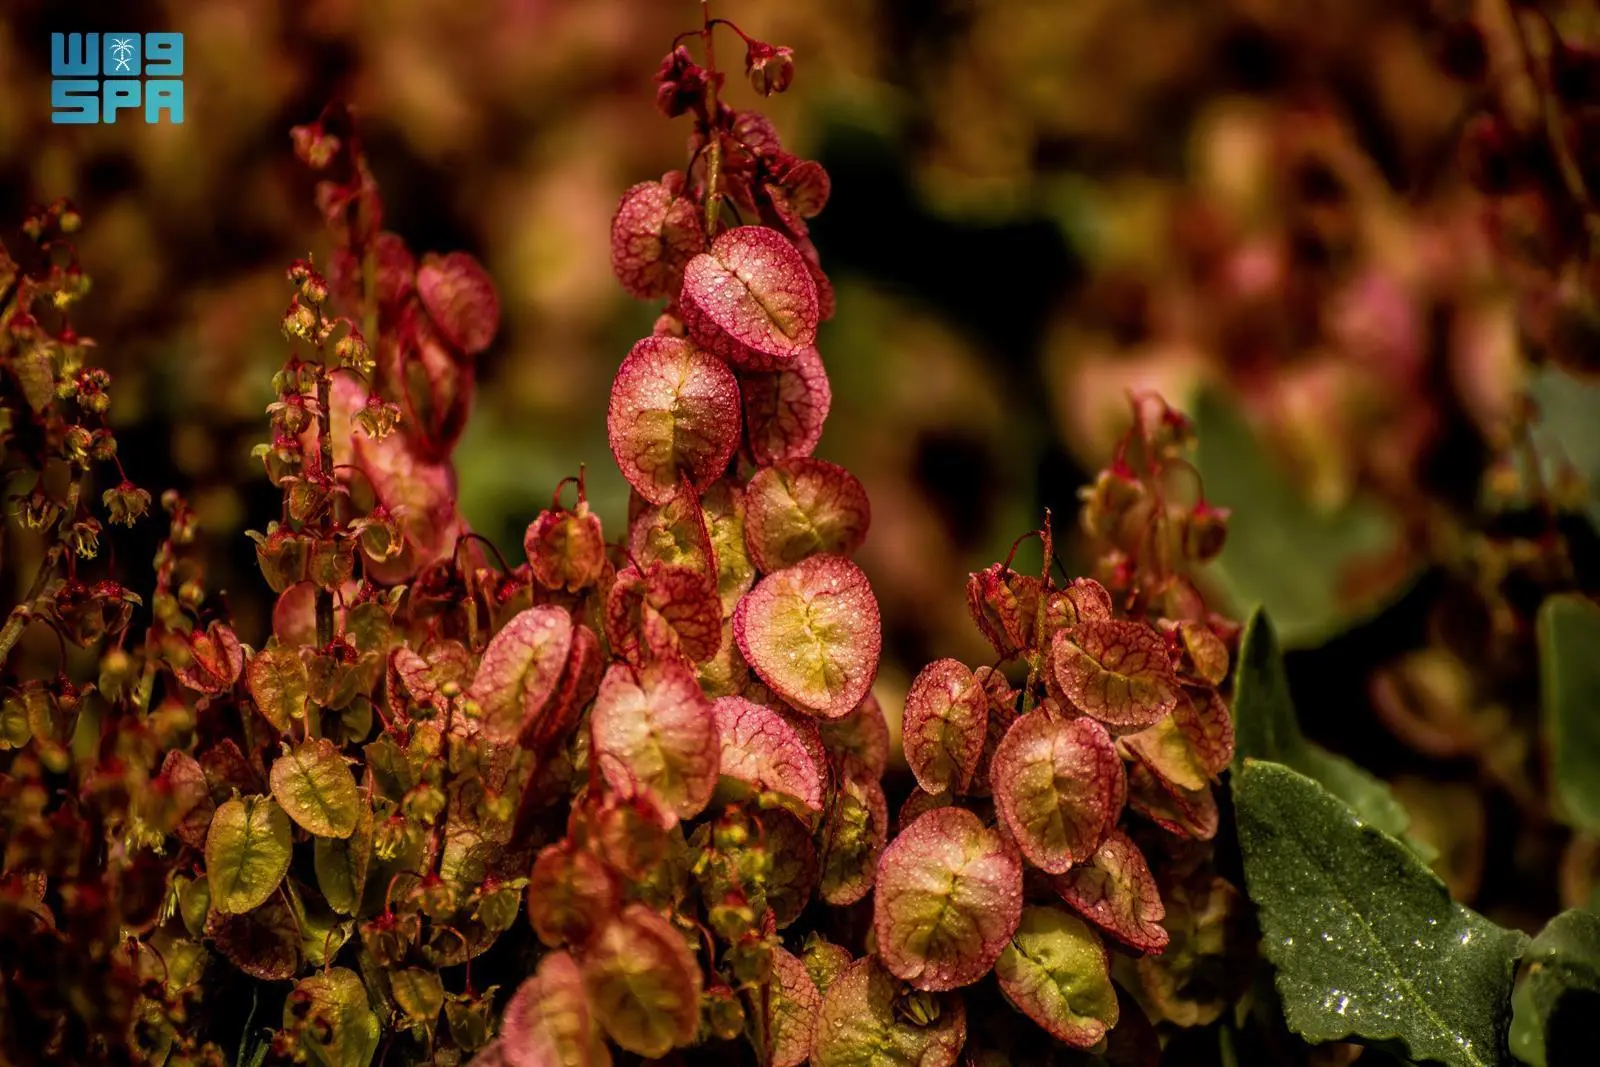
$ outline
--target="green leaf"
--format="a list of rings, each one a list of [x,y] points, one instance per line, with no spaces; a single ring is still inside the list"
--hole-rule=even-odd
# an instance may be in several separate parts
[[[1383,782],[1354,763],[1306,739],[1299,728],[1273,623],[1264,609],[1256,609],[1249,618],[1241,638],[1233,705],[1235,736],[1234,772],[1242,767],[1246,759],[1269,760],[1286,765],[1320,783],[1328,791],[1351,806],[1362,819],[1383,832],[1402,838],[1409,824],[1409,815]],[[1408,839],[1405,843],[1426,860],[1433,859],[1433,849]]]
[[[612,1059],[585,992],[579,966],[566,951],[548,952],[540,961],[535,974],[524,981],[508,1003],[501,1021],[501,1043],[504,1049],[503,1061],[488,1061],[555,1067],[611,1067]]]
[[[270,1049],[270,1043],[259,1035],[252,1035],[252,1029],[257,1009],[260,990],[260,986],[251,986],[251,1006],[242,1031],[240,1044],[235,1061],[235,1067],[261,1067]]]
[[[1550,484],[1556,469],[1555,458],[1565,459],[1583,477],[1589,489],[1586,515],[1600,529],[1600,382],[1576,378],[1552,366],[1532,373],[1527,384],[1528,393],[1538,407],[1539,419],[1532,431],[1533,444],[1546,463],[1546,484]]]
[[[203,936],[205,921],[211,905],[208,880],[204,874],[192,880],[179,878],[175,883],[178,887],[178,912],[185,927],[191,935],[197,938]]]
[[[1493,1067],[1503,1062],[1512,980],[1526,936],[1499,927],[1451,900],[1443,883],[1397,840],[1352,815],[1348,807],[1316,782],[1281,764],[1248,759],[1234,779],[1234,799],[1247,888],[1259,911],[1263,952],[1276,968],[1276,982],[1289,1027],[1312,1043],[1358,1037],[1374,1041],[1400,1039],[1414,1058],[1437,1060],[1456,1067]]]
[[[1118,1023],[1119,1007],[1110,974],[1108,955],[1098,935],[1083,922],[1059,908],[1032,905],[1024,911],[1020,925],[994,967],[1002,993],[1013,1005],[1057,1039],[1077,1048],[1089,1048],[1098,1042]]]
[[[283,894],[273,894],[260,906],[241,914],[228,914],[215,907],[207,916],[204,934],[209,943],[223,956],[246,974],[264,981],[279,981],[291,978],[301,966],[303,942],[302,933],[293,910]]]
[[[56,368],[52,347],[42,341],[21,345],[13,358],[13,370],[21,386],[24,397],[35,412],[43,413],[54,399],[54,391],[56,383]]]
[[[421,968],[411,967],[390,973],[391,992],[396,1002],[407,1017],[407,1027],[430,1026],[434,1024],[443,1005],[444,995],[442,982],[438,972]]]
[[[517,614],[496,633],[486,648],[467,694],[481,706],[484,728],[491,738],[502,740],[513,738],[539,715],[556,690],[573,644],[573,625],[570,613],[552,605],[540,605]]]
[[[1304,497],[1295,481],[1271,459],[1271,449],[1258,439],[1244,416],[1225,395],[1214,389],[1202,389],[1191,404],[1199,443],[1193,460],[1203,476],[1207,500],[1232,509],[1225,548],[1206,573],[1236,609],[1235,618],[1258,605],[1269,609],[1282,627],[1286,644],[1295,648],[1319,645],[1352,624],[1377,613],[1399,593],[1404,581],[1348,592],[1352,570],[1375,563],[1397,547],[1401,526],[1392,514],[1364,502],[1353,502],[1332,511],[1318,508]]]
[[[270,897],[282,880],[290,864],[292,840],[289,818],[270,797],[253,796],[228,800],[217,809],[207,835],[205,849],[207,876],[213,909],[225,914],[241,914],[256,908]]]
[[[300,956],[312,967],[324,967],[349,940],[354,930],[354,922],[340,919],[339,915],[314,898],[308,904],[294,881],[290,880],[284,886],[292,908],[301,943]]]
[[[366,990],[359,976],[347,968],[335,967],[323,973],[301,980],[295,990],[310,997],[311,1004],[310,1017],[324,1016],[329,1024],[326,1031],[304,1029],[300,1046],[306,1053],[308,1062],[325,1067],[367,1067],[375,1055],[381,1032],[378,1016],[371,1009]],[[292,997],[284,1004],[284,1028],[295,1028],[299,1022],[292,1014],[296,998]]]
[[[1535,1067],[1581,1062],[1586,1051],[1591,1053],[1596,1033],[1596,1011],[1600,1006],[1600,917],[1576,908],[1557,915],[1532,942],[1526,956],[1526,975],[1513,996],[1514,1015],[1511,1030],[1511,1048],[1518,1058]]]
[[[659,1058],[675,1047],[692,1044],[699,1022],[702,975],[699,965],[675,926],[643,904],[629,904],[596,934],[582,961],[582,981],[589,1005],[596,1019],[618,1046],[645,1057]]]
[[[305,830],[318,837],[347,838],[354,832],[361,812],[360,796],[352,773],[338,747],[324,737],[305,742],[274,761],[269,776],[273,795],[291,818]]]
[[[1553,763],[1551,776],[1568,822],[1590,832],[1600,831],[1600,606],[1574,593],[1549,598],[1540,607],[1537,626],[1541,665],[1544,721]]]
[[[33,736],[27,713],[27,707],[23,700],[9,693],[0,704],[0,751],[20,748],[26,745]]]
[[[313,845],[314,869],[318,886],[331,908],[343,914],[354,915],[359,910],[374,850],[374,818],[369,802],[364,798],[360,803],[356,827],[347,838],[316,838]]]
[[[849,965],[823,993],[811,1058],[812,1067],[950,1067],[957,1061],[966,1038],[966,1009],[959,994],[921,994],[922,1008],[920,1021],[899,1010],[900,984],[870,955]]]
[[[815,1036],[816,1022],[821,1003],[821,993],[808,973],[805,964],[797,957],[779,946],[772,953],[772,979],[768,1010],[768,1030],[771,1046],[770,1067],[799,1067],[808,1060]]]
[[[978,816],[963,808],[947,807],[924,812],[886,848],[879,863],[874,898],[874,928],[878,953],[887,970],[920,990],[942,991],[972,984],[988,973],[1009,943],[1022,914],[1023,867],[1019,853],[998,831],[986,827]]]
[[[310,696],[310,681],[308,669],[299,648],[278,646],[275,638],[270,638],[266,647],[250,658],[245,670],[247,686],[258,711],[282,734],[290,733],[307,712]]]

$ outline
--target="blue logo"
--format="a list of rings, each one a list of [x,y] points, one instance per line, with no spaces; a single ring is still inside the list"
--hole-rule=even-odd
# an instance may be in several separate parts
[[[120,111],[142,112],[145,123],[169,122],[178,125],[184,121],[183,34],[169,33],[51,33],[52,122],[58,124],[116,123]]]

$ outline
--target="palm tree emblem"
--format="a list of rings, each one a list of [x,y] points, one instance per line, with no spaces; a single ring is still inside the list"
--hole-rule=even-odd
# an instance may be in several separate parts
[[[115,71],[132,72],[131,62],[134,50],[133,38],[129,37],[112,38],[110,49],[111,56],[115,62]]]

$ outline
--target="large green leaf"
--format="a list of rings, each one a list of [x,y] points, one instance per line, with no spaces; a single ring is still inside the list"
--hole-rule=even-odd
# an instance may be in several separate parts
[[[1235,776],[1233,792],[1247,888],[1259,911],[1263,952],[1276,968],[1276,982],[1289,1027],[1313,1043],[1356,1037],[1373,1041],[1401,1040],[1414,1058],[1436,1060],[1457,1067],[1491,1067],[1503,1063],[1513,977],[1526,936],[1501,928],[1451,900],[1443,883],[1397,840],[1354,816],[1348,806],[1312,780],[1281,764],[1249,759]]]
[[[1208,501],[1233,510],[1225,548],[1205,574],[1235,607],[1235,617],[1259,605],[1272,610],[1290,647],[1313,647],[1381,609],[1397,595],[1403,582],[1350,583],[1354,571],[1372,566],[1397,547],[1402,527],[1392,514],[1360,500],[1329,512],[1311,504],[1285,470],[1271,460],[1271,449],[1258,439],[1243,415],[1225,395],[1213,389],[1202,389],[1191,404],[1199,440],[1194,460],[1203,477]]]
[[[347,838],[315,838],[313,846],[314,871],[318,887],[332,909],[345,915],[355,915],[359,909],[374,851],[374,817],[368,797],[360,799],[356,827]]]
[[[269,775],[273,796],[296,823],[316,837],[349,838],[356,828],[361,810],[360,796],[350,768],[337,746],[324,737],[306,741],[281,755],[273,762]]]
[[[226,914],[240,914],[251,911],[269,898],[286,874],[291,858],[292,838],[289,818],[270,797],[252,796],[232,799],[218,807],[208,831],[205,846],[206,871],[214,910]]]
[[[1549,598],[1540,607],[1537,628],[1540,651],[1545,729],[1552,760],[1553,785],[1569,822],[1589,832],[1600,832],[1600,606],[1580,596],[1569,594]]]
[[[1311,778],[1352,807],[1367,823],[1393,836],[1402,837],[1410,821],[1404,807],[1393,796],[1386,784],[1354,763],[1308,740],[1300,730],[1272,620],[1264,609],[1256,609],[1248,619],[1240,642],[1233,708],[1235,731],[1234,771],[1238,771],[1246,759],[1269,760],[1283,764]],[[1432,849],[1407,839],[1408,846],[1430,860]]]
[[[1584,910],[1571,910],[1554,917],[1528,948],[1526,973],[1513,996],[1514,1016],[1510,1034],[1511,1048],[1518,1058],[1535,1067],[1559,1067],[1563,1064],[1583,1062],[1586,1054],[1592,1059],[1600,1017],[1600,916]]]

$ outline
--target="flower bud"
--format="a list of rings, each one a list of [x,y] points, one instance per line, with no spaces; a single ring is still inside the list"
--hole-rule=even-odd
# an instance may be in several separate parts
[[[1080,499],[1084,502],[1081,514],[1083,528],[1088,535],[1104,540],[1114,541],[1130,513],[1146,500],[1145,486],[1123,466],[1115,464],[1100,472],[1093,485],[1080,490]]]
[[[80,558],[91,559],[98,554],[98,540],[101,530],[100,522],[92,518],[85,518],[72,524],[68,533],[68,540],[74,551]]]
[[[70,235],[75,233],[81,228],[82,220],[81,214],[77,210],[69,201],[62,199],[51,204],[51,211],[56,217],[56,223],[59,230],[63,235]]]
[[[741,848],[750,841],[750,833],[744,819],[735,812],[713,824],[713,845],[720,851],[726,852]]]
[[[735,1039],[744,1031],[744,1010],[735,992],[727,986],[720,986],[707,991],[704,996],[703,1013],[712,1034],[718,1040],[729,1041]]]
[[[521,885],[517,881],[502,883],[490,876],[479,888],[475,916],[479,922],[492,931],[500,932],[510,928],[518,915],[521,899]]]
[[[658,109],[670,119],[696,108],[704,107],[707,84],[706,71],[695,62],[686,48],[680,45],[663,59],[655,78],[658,86],[656,100]]]
[[[292,437],[297,436],[305,431],[310,425],[311,417],[303,395],[297,392],[287,392],[276,402],[268,406],[267,411],[273,422],[275,430],[281,434]]]
[[[771,962],[772,957],[771,946],[763,939],[751,937],[734,946],[729,951],[726,958],[734,977],[738,982],[753,985],[761,985],[770,981],[772,969]]]
[[[352,577],[354,566],[354,541],[345,537],[321,539],[315,542],[312,549],[307,576],[320,588],[330,592],[338,590]]]
[[[183,498],[176,490],[168,489],[162,495],[161,504],[171,517],[171,523],[169,536],[175,545],[187,545],[193,542],[199,531],[199,524],[192,510]]]
[[[103,581],[91,586],[76,579],[69,579],[57,589],[52,599],[51,610],[64,636],[81,647],[88,647],[105,635],[114,636],[124,630],[130,621],[133,607],[142,602],[138,596],[114,581]]]
[[[475,997],[469,993],[461,994],[447,993],[444,1007],[451,1037],[458,1047],[469,1053],[484,1047],[491,1039],[492,1031],[490,1016],[494,1001],[492,987],[481,996]]]
[[[134,678],[137,665],[132,656],[121,648],[111,648],[101,659],[96,688],[109,700],[114,701],[120,699]]]
[[[328,298],[328,284],[325,278],[313,269],[300,284],[299,292],[301,297],[314,307],[321,306]]]
[[[1195,428],[1190,419],[1158,396],[1141,397],[1136,403],[1141,405],[1140,419],[1146,427],[1149,448],[1154,455],[1162,457],[1177,456],[1191,447],[1195,440]],[[1151,421],[1143,421],[1150,415],[1155,416]]]
[[[402,807],[407,817],[425,825],[431,825],[443,812],[447,800],[442,790],[429,783],[421,783],[408,792],[402,802]]]
[[[895,1003],[896,1014],[918,1027],[930,1026],[939,1019],[941,1011],[939,1001],[936,995],[926,991],[911,989]]]
[[[67,431],[63,440],[63,454],[69,461],[80,466],[87,466],[90,461],[90,450],[94,443],[93,435],[90,430],[74,424]]]
[[[403,927],[398,916],[386,912],[363,924],[359,930],[364,947],[379,964],[388,967],[395,966],[403,960],[411,942],[410,938],[406,936],[409,931],[409,924]]]
[[[1040,602],[1040,584],[1037,578],[1021,574],[997,562],[981,571],[968,574],[967,593],[969,611],[977,627],[1003,658],[1009,658],[1033,646],[1037,614]]]
[[[408,835],[408,826],[404,817],[396,814],[378,824],[375,831],[374,846],[375,856],[385,861],[393,859],[404,846]]]
[[[151,502],[151,493],[123,479],[116,487],[106,490],[102,496],[102,501],[109,513],[111,522],[131,527],[147,512]]]
[[[370,375],[375,368],[375,362],[370,349],[360,330],[352,329],[347,335],[339,340],[335,347],[335,354],[342,366],[364,375]]]
[[[118,453],[118,445],[115,437],[108,429],[94,430],[94,443],[91,448],[90,453],[92,459],[98,462],[106,462],[115,458]]]
[[[269,526],[265,536],[255,531],[247,531],[247,535],[255,542],[258,565],[269,586],[275,593],[282,594],[291,586],[306,579],[313,540],[308,536],[297,533],[273,521]]]
[[[418,887],[416,893],[418,904],[425,915],[438,922],[448,919],[456,910],[455,892],[452,886],[436,875],[429,875]]]
[[[312,341],[315,334],[317,319],[316,313],[309,307],[302,303],[297,295],[292,301],[282,320],[282,332],[288,340]]]
[[[755,91],[763,96],[784,92],[792,83],[794,70],[792,49],[786,46],[773,46],[764,42],[751,40],[748,44],[746,56],[746,72]]]
[[[53,524],[59,517],[62,509],[60,504],[40,489],[36,489],[12,505],[14,512],[28,529],[39,530],[44,529]]]
[[[21,228],[24,234],[34,241],[40,240],[51,225],[52,220],[45,206],[35,204],[31,206],[23,221]]]
[[[404,539],[398,524],[386,507],[378,505],[365,517],[351,522],[348,528],[352,534],[359,536],[362,551],[375,562],[382,562],[398,557],[404,548]]]
[[[1231,513],[1230,509],[1213,507],[1202,500],[1195,507],[1183,523],[1184,552],[1187,557],[1197,562],[1208,562],[1216,558],[1223,549],[1226,539],[1228,519]]]
[[[320,121],[291,128],[291,137],[295,154],[298,159],[313,170],[323,170],[331,163],[341,147],[340,139],[326,132]]]
[[[551,509],[541,512],[526,530],[523,545],[530,564],[533,577],[546,589],[580,592],[599,581],[605,565],[604,537],[599,519],[590,510],[587,502],[581,495],[575,510]]]
[[[375,394],[369,396],[366,402],[354,415],[355,421],[370,439],[380,442],[391,433],[399,423],[401,411],[398,405],[386,402]]]

